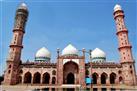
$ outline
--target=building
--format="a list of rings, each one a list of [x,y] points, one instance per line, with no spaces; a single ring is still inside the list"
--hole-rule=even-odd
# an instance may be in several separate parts
[[[7,68],[4,75],[4,84],[14,85],[19,84],[23,84],[52,85],[54,84],[60,86],[64,84],[77,84],[82,86],[86,86],[85,79],[87,77],[92,77],[93,79],[93,84],[101,85],[102,84],[110,85],[113,84],[119,84],[134,85],[136,84],[136,80],[135,61],[132,55],[131,45],[129,42],[128,35],[128,31],[125,25],[124,18],[124,12],[121,7],[120,5],[115,5],[114,10],[114,14],[113,12],[115,22],[116,22],[117,33],[116,34],[118,38],[119,45],[118,49],[120,54],[120,61],[119,63],[111,62],[107,62],[106,59],[106,54],[101,49],[97,48],[92,51],[89,52],[91,60],[89,63],[85,63],[85,49],[82,49],[82,55],[79,55],[78,50],[71,43],[60,52],[60,49],[57,49],[57,56],[56,63],[51,63],[50,61],[51,57],[51,53],[49,52],[47,48],[44,47],[37,51],[35,58],[35,61],[31,62],[27,61],[24,64],[21,60],[21,54],[23,46],[22,42],[23,40],[23,36],[25,32],[25,26],[27,21],[28,15],[28,9],[25,3],[22,3],[18,8],[16,12],[14,29],[13,30],[13,37],[10,45],[8,58],[7,59]]]

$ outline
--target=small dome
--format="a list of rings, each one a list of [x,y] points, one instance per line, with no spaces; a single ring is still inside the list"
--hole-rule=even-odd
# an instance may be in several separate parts
[[[50,61],[51,55],[51,54],[48,50],[47,48],[43,47],[42,48],[38,50],[35,56],[35,60],[38,61]]]
[[[121,6],[117,4],[116,4],[114,8],[114,12],[120,10],[122,10]]]
[[[28,6],[24,3],[22,3],[20,4],[18,9],[21,9],[28,10],[27,7]]]
[[[68,46],[63,49],[62,54],[63,55],[65,56],[70,55],[68,56],[73,55],[78,56],[78,51],[73,45],[69,44]]]
[[[106,60],[106,56],[105,51],[104,53],[101,49],[97,48],[93,50],[91,54],[92,57],[92,61],[95,61],[102,62]]]

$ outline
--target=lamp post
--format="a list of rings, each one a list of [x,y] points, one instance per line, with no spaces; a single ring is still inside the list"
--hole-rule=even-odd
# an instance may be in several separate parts
[[[91,75],[90,76],[93,81],[92,74],[92,58],[91,54],[92,50],[89,50],[90,61],[90,65],[91,71],[90,69]],[[91,84],[91,89],[92,87],[92,82]]]

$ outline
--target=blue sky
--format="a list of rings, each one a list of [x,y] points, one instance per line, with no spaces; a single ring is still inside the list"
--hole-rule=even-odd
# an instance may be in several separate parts
[[[49,50],[52,54],[52,62],[56,62],[56,49],[59,48],[62,50],[65,47],[70,43],[74,45],[77,49],[81,49],[84,48],[87,50],[92,49],[92,50],[96,48],[97,47],[101,49],[105,52],[106,52],[107,57],[107,61],[112,61],[119,62],[118,43],[116,32],[115,23],[113,17],[113,8],[117,3],[121,5],[125,13],[125,19],[126,25],[129,31],[129,38],[130,42],[132,45],[133,55],[136,61],[137,59],[137,34],[137,29],[136,24],[137,26],[136,15],[136,7],[137,2],[132,0],[126,0],[126,2],[121,2],[121,0],[105,0],[101,2],[98,0],[73,0],[69,1],[65,0],[66,1],[60,0],[49,0],[45,1],[43,0],[39,1],[39,0],[35,1],[29,0],[25,0],[26,5],[27,4],[29,11],[29,15],[28,20],[25,31],[26,31],[25,35],[24,36],[23,43],[24,47],[22,53],[22,59],[24,63],[27,59],[28,59],[32,61],[34,60],[35,54],[37,50],[44,46],[49,49]],[[12,34],[13,26],[14,22],[15,12],[17,8],[21,2],[25,2],[22,0],[21,1],[15,0],[2,0],[0,5],[1,9],[0,16],[0,29],[0,53],[1,51],[0,60],[0,66],[1,68],[0,75],[2,74],[6,67],[6,58],[8,54],[9,46],[13,33]],[[85,62],[89,61],[87,58]],[[137,67],[137,62],[136,65]]]

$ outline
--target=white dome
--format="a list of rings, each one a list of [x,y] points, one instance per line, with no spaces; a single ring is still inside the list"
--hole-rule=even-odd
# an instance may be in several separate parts
[[[49,50],[44,47],[42,47],[42,48],[38,50],[35,57],[44,57],[51,58],[51,53],[48,51]]]
[[[25,3],[21,3],[19,7],[19,9],[22,9],[27,10],[27,5]]]
[[[101,49],[97,48],[93,50],[91,54],[92,58],[106,58],[106,56],[105,51],[104,53]]]
[[[120,10],[122,10],[121,6],[117,4],[116,4],[114,8],[114,12]]]
[[[73,45],[69,44],[68,46],[63,49],[62,54],[63,55],[78,55],[78,51]]]

